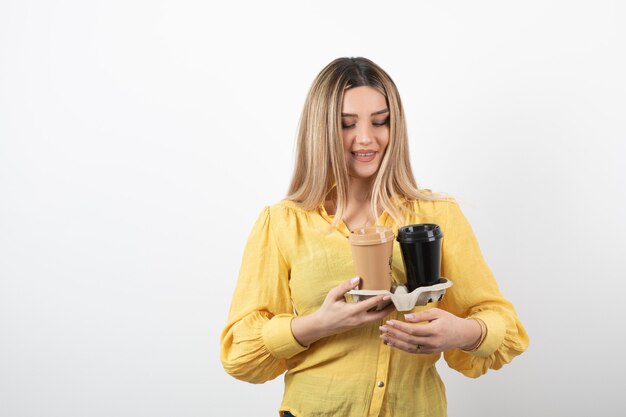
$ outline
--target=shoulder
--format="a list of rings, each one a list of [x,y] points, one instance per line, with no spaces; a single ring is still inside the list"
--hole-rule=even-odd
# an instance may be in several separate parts
[[[264,207],[262,211],[261,216],[269,223],[271,223],[273,229],[289,227],[295,223],[310,215],[311,212],[302,208],[295,202],[288,200],[282,200],[278,202]]]
[[[289,262],[292,259],[294,251],[302,234],[309,230],[307,226],[309,217],[311,212],[307,211],[300,207],[295,202],[287,200],[283,200],[274,204],[264,207],[261,216],[265,225],[267,232],[275,242],[285,260]]]
[[[272,205],[266,206],[265,208],[270,216],[280,217],[299,216],[307,215],[307,211],[300,207],[296,202],[289,200],[284,199]]]
[[[418,212],[429,212],[436,213],[447,212],[452,207],[458,207],[458,202],[453,196],[440,192],[434,192],[429,189],[417,189],[414,196],[408,197],[403,197],[402,201],[415,211]]]
[[[456,218],[460,212],[458,201],[450,195],[439,192],[434,192],[428,189],[419,189],[414,191],[411,196],[406,196],[400,197],[398,202],[400,210],[404,213],[404,224],[434,223],[443,226],[449,223],[451,218]]]

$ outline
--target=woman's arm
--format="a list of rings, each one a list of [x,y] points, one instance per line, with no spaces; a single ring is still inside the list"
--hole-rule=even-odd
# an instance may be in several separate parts
[[[294,315],[289,286],[289,264],[281,252],[272,228],[273,211],[267,207],[256,221],[247,243],[235,292],[232,299],[228,322],[221,335],[221,360],[226,371],[236,378],[250,382],[259,383],[275,378],[286,370],[285,360],[306,350],[308,346],[321,338],[342,332],[369,322],[381,320],[393,311],[393,304],[380,311],[370,311],[382,301],[383,295],[358,303],[346,303],[344,294],[358,284],[358,279],[346,281],[331,290],[320,308],[312,314],[301,316]]]
[[[489,369],[498,369],[526,350],[528,343],[528,337],[518,318],[513,305],[503,297],[490,270],[482,257],[478,243],[469,224],[456,203],[448,201],[446,220],[442,250],[442,275],[451,280],[454,284],[447,292],[439,307],[426,310],[407,316],[405,321],[391,321],[381,327],[383,340],[394,347],[413,353],[428,353],[443,352],[449,366],[467,376],[474,377],[482,375]]]
[[[470,353],[457,348],[445,352],[444,356],[449,366],[467,376],[476,377],[486,373],[488,369],[498,369],[526,350],[529,342],[528,336],[517,315],[513,306],[501,293],[491,271],[484,260],[472,228],[456,203],[448,203],[448,212],[442,257],[442,273],[455,283],[440,305],[444,309],[460,317],[468,317],[482,320],[486,327],[486,333],[483,343],[475,350]]]
[[[443,352],[457,348],[465,350],[473,350],[481,342],[484,333],[482,324],[476,319],[463,319],[438,308],[432,308],[420,312],[405,315],[406,322],[395,320],[387,321],[380,329],[382,333],[380,337],[388,345],[410,353],[418,353],[427,354]]]
[[[324,337],[343,332],[370,322],[381,320],[395,310],[392,304],[379,311],[374,310],[376,306],[384,300],[389,299],[389,296],[380,295],[358,303],[346,303],[344,294],[357,286],[360,278],[356,277],[344,282],[330,291],[321,307],[310,315],[294,318],[291,323],[291,328],[294,336],[301,345],[307,346]]]
[[[220,356],[224,369],[233,376],[239,379],[255,383],[261,383],[274,378],[286,371],[285,360],[305,350],[295,339],[291,332],[291,320],[294,318],[288,283],[289,275],[289,267],[280,251],[271,227],[270,208],[266,207],[257,220],[248,239],[244,253],[237,283],[232,300],[227,323],[221,335],[221,349]]]

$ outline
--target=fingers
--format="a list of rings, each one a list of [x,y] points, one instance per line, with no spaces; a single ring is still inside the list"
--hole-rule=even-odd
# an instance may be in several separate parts
[[[373,311],[365,313],[365,315],[361,316],[360,323],[360,325],[363,325],[369,323],[375,322],[379,322],[387,316],[390,314],[388,312],[384,310],[379,310],[381,311]]]
[[[387,341],[392,340],[396,340],[405,342],[411,344],[431,345],[433,340],[432,335],[420,334],[416,334],[403,331],[393,327],[388,324],[388,322],[384,325],[379,327],[382,337],[387,336]]]
[[[343,282],[329,291],[328,296],[334,301],[338,301],[344,299],[345,293],[353,289],[358,285],[360,281],[360,277],[355,277],[351,279]]]
[[[392,334],[397,337],[402,334],[409,336],[420,337],[428,337],[433,335],[433,326],[427,323],[423,324],[408,323],[397,320],[388,320],[383,327],[385,330],[380,331],[386,331]]]
[[[429,322],[438,318],[441,317],[443,310],[436,308],[432,308],[419,312],[405,315],[405,321],[412,323]]]
[[[345,297],[345,293],[356,287],[360,281],[360,277],[355,277],[351,279],[343,282],[329,291],[323,306],[326,306],[325,311],[329,312],[338,320],[346,326],[350,328],[374,321],[382,320],[395,310],[395,306],[390,301],[389,294],[383,294],[365,299],[356,303],[346,303]],[[386,306],[379,310],[378,307],[384,305]],[[386,300],[388,303],[384,304]]]
[[[374,308],[375,308],[383,302],[386,295],[378,295],[359,302],[355,305],[359,311],[368,311]]]
[[[357,303],[347,305],[346,308],[351,310],[351,316],[354,317],[359,325],[375,321],[379,321],[390,315],[395,309],[394,303],[390,303],[380,310],[377,308],[385,302],[383,294]]]
[[[433,321],[443,317],[447,313],[439,309],[434,308],[417,313],[414,313],[405,315],[406,322],[398,320],[390,320],[380,327],[381,334],[380,338],[388,345],[410,353],[433,353],[441,351],[441,338],[437,331],[438,324]]]
[[[386,312],[386,315],[388,315],[392,313],[393,312],[397,311],[395,305],[391,302],[389,302],[389,303],[385,308],[380,311],[382,311]]]
[[[417,340],[411,341],[407,341],[391,337],[386,334],[382,334],[380,337],[386,345],[402,350],[409,353],[426,354],[434,353],[437,351],[429,346],[425,344],[427,342],[421,342]]]
[[[381,333],[380,337],[384,343],[396,348],[403,350],[410,353],[432,353],[432,345],[433,339],[430,330],[423,331],[429,325],[418,325],[405,323],[394,320],[389,320],[384,325],[379,327]],[[416,346],[420,346],[419,350]]]
[[[395,311],[395,306],[391,303],[378,311],[378,304],[371,309],[366,311],[368,322],[379,320],[381,320],[388,316]]]

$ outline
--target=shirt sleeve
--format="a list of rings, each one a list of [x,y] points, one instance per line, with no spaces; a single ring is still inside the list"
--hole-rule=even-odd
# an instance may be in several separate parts
[[[291,331],[291,321],[294,317],[289,288],[289,268],[279,248],[270,220],[270,208],[266,207],[257,220],[247,241],[237,283],[232,300],[227,323],[221,335],[221,347],[220,356],[224,369],[235,378],[254,383],[261,383],[274,378],[286,371],[285,360],[305,350],[294,337]]]
[[[440,304],[441,308],[461,317],[474,317],[483,320],[487,329],[486,337],[477,349],[469,352],[458,349],[453,349],[444,353],[444,357],[449,366],[469,377],[477,377],[485,373],[490,369],[498,369],[526,350],[529,342],[528,335],[519,320],[512,304],[502,296],[491,271],[484,260],[472,229],[456,202],[446,203],[448,207],[448,213],[442,245],[442,275],[452,281],[453,285],[448,291]]]

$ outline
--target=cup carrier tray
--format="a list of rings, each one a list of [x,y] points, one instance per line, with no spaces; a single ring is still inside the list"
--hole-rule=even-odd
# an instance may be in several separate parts
[[[452,281],[442,277],[437,284],[417,288],[409,293],[406,285],[395,285],[390,291],[386,290],[351,290],[346,293],[346,298],[348,302],[357,302],[379,295],[387,294],[391,296],[390,300],[383,301],[377,306],[377,310],[381,310],[391,303],[393,303],[397,310],[401,312],[412,310],[415,306],[423,306],[434,301],[441,301],[447,289],[452,286]]]

